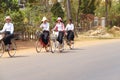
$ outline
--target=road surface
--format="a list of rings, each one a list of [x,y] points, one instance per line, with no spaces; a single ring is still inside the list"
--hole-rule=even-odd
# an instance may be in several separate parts
[[[27,51],[26,54],[17,54],[16,57],[12,58],[6,57],[0,58],[0,80],[120,80],[120,41],[116,41],[118,42],[113,42],[109,43],[96,45],[92,46],[88,46],[77,48],[76,48],[73,50],[67,50],[62,53],[53,53],[55,54],[49,53],[44,53],[38,54],[35,52],[31,52]]]

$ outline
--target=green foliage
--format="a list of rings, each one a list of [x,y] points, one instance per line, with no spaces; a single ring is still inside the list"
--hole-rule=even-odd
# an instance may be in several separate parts
[[[71,12],[72,20],[75,21],[76,19],[77,10],[78,6],[78,2],[73,0],[72,2],[71,0]]]
[[[95,10],[95,14],[96,16],[101,17],[105,16],[105,7],[104,6],[100,6],[96,8],[98,9]]]
[[[3,27],[4,23],[4,16],[3,18],[4,14],[0,14],[0,31]]]
[[[0,0],[0,28],[2,28],[5,22],[4,21],[5,16],[12,14],[10,13],[12,12],[16,11],[14,12],[19,11],[18,0]]]
[[[109,13],[109,17],[112,22],[112,27],[113,25],[120,26],[120,4],[119,3],[115,4],[116,3],[112,4],[112,8],[111,8]]]
[[[79,8],[81,13],[86,14],[94,14],[95,8],[96,10],[96,4],[95,6],[96,0],[81,0],[82,5],[81,3],[80,7],[81,8]]]
[[[18,11],[19,10],[18,1],[19,0],[0,0],[0,12],[5,13],[7,13],[5,12],[10,10],[13,11]]]
[[[13,22],[15,27],[15,31],[24,31],[24,23],[23,22],[24,18],[24,14],[20,11],[12,11],[7,14],[10,15],[12,19],[12,23]]]
[[[28,0],[29,3],[36,3],[40,1],[41,0]]]
[[[58,2],[56,3],[55,3],[51,9],[51,13],[52,12],[54,17],[59,17],[64,18],[64,12],[62,8],[60,3]]]

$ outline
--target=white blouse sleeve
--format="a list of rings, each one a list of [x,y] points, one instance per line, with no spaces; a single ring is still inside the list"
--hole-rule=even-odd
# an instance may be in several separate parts
[[[10,33],[13,34],[14,30],[14,26],[15,25],[11,24],[11,29]]]
[[[74,24],[72,24],[72,30],[74,30]]]
[[[68,25],[67,23],[65,30],[67,31],[68,29]]]
[[[48,22],[47,25],[47,30],[49,31],[50,24]]]

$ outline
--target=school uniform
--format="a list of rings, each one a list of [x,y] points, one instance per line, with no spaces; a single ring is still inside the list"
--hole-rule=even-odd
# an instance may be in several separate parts
[[[5,37],[3,39],[5,45],[10,44],[11,44],[11,39],[15,36],[13,35],[14,29],[14,25],[11,23],[5,23],[3,28],[0,32],[1,33],[5,32]]]
[[[63,43],[63,39],[64,33],[65,27],[64,29],[64,25],[61,21],[61,23],[57,23],[55,26],[54,30],[58,31],[58,35],[57,40],[61,45]]]
[[[42,39],[43,42],[45,42],[43,43],[47,45],[49,40],[49,23],[47,21],[46,23],[42,23],[40,26],[41,29],[42,27],[43,31],[42,35],[40,35]]]
[[[67,24],[65,29],[67,32],[67,40],[70,41],[72,40],[73,42],[74,38],[74,26],[71,22],[71,24]]]

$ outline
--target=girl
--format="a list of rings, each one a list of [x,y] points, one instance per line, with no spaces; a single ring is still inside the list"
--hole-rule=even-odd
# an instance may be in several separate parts
[[[47,18],[45,17],[43,17],[42,21],[42,25],[41,23],[40,28],[42,28],[43,32],[42,36],[41,34],[42,41],[43,41],[45,45],[47,45],[49,40],[49,23],[47,22]]]
[[[65,29],[67,32],[67,40],[69,44],[69,42],[73,43],[74,39],[74,24],[73,24],[71,19],[70,18],[68,24],[67,24]]]
[[[61,44],[63,43],[63,39],[65,28],[64,27],[64,23],[62,21],[61,17],[58,17],[57,20],[57,22],[54,28],[52,29],[59,32],[58,33],[57,41]]]
[[[11,22],[11,17],[9,16],[8,15],[5,19],[6,23],[4,24],[3,28],[0,32],[1,33],[5,32],[3,33],[5,33],[5,37],[3,39],[5,45],[11,44],[11,39],[15,36],[13,34],[14,30],[14,26]]]

